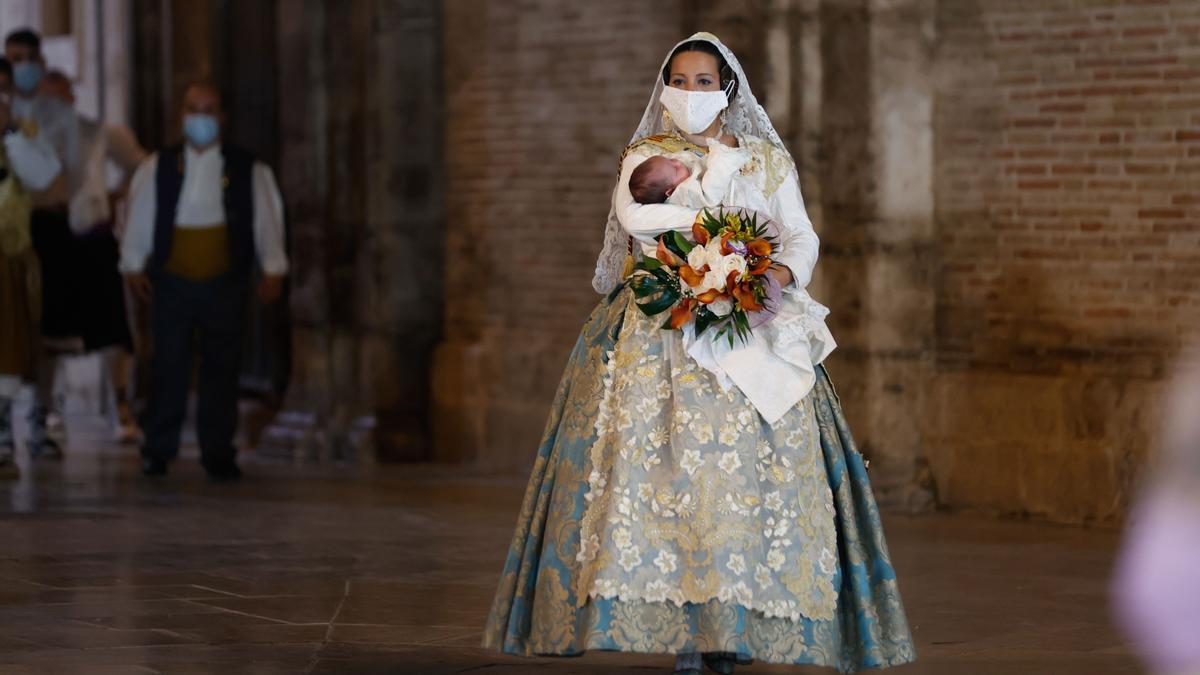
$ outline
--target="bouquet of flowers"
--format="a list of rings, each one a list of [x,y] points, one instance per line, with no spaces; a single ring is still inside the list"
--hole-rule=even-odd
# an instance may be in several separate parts
[[[747,341],[753,329],[772,319],[782,295],[779,285],[765,273],[775,264],[771,257],[776,245],[779,228],[770,218],[750,209],[721,208],[715,214],[706,209],[701,211],[692,227],[692,241],[679,232],[671,231],[657,237],[658,245],[655,257],[643,256],[627,282],[641,311],[648,316],[671,312],[662,328],[678,330],[692,322],[697,336],[712,327],[732,345],[735,336]]]

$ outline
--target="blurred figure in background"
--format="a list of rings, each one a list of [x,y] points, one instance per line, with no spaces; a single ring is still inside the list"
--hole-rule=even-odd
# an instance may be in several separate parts
[[[121,268],[135,294],[152,302],[153,351],[148,406],[144,419],[143,472],[149,476],[165,475],[178,450],[197,345],[200,357],[197,426],[202,465],[214,481],[240,478],[233,441],[238,421],[238,378],[250,280],[257,262],[263,273],[258,295],[266,303],[278,299],[288,267],[284,240],[282,200],[271,169],[243,150],[221,143],[224,114],[218,90],[208,83],[197,83],[185,90],[181,114],[185,142],[156,152],[136,171],[130,191],[128,224],[121,248]]]
[[[41,137],[16,129],[10,114],[12,70],[7,60],[0,59],[0,130],[3,134],[3,143],[0,147],[0,306],[3,310],[3,319],[0,323],[0,476],[10,477],[16,474],[14,459],[16,444],[12,422],[13,401],[23,384],[35,379],[41,349],[38,322],[41,311],[41,277],[30,231],[32,204],[30,190],[44,190],[62,170],[52,148]]]
[[[78,274],[82,296],[81,319],[83,347],[86,352],[100,351],[103,356],[105,382],[101,384],[115,405],[110,407],[118,441],[129,443],[140,441],[140,433],[132,411],[130,383],[135,342],[129,328],[125,285],[118,268],[119,260],[118,239],[120,235],[119,208],[134,172],[148,155],[127,127],[101,123],[77,114],[82,167],[79,186],[69,201],[69,225],[77,238]],[[63,72],[51,70],[44,78],[42,89],[44,94],[59,100],[74,109],[75,98],[71,81]]]
[[[1182,371],[1169,395],[1165,430],[1166,440],[1158,467],[1130,518],[1122,554],[1118,562],[1114,590],[1118,619],[1157,675],[1200,675],[1200,357],[1198,353]]]
[[[39,36],[36,32],[22,29],[11,33],[5,39],[5,56],[12,66],[14,91],[10,113],[23,132],[43,140],[53,148],[62,169],[47,186],[34,187],[31,223],[32,244],[39,260],[42,282],[41,329],[43,352],[39,361],[35,399],[30,416],[30,452],[33,457],[61,458],[61,446],[49,435],[48,418],[53,401],[54,382],[60,355],[79,352],[83,345],[83,292],[77,272],[79,260],[77,243],[69,225],[68,203],[80,184],[81,155],[78,122],[73,109],[57,99],[39,92],[46,69]]]

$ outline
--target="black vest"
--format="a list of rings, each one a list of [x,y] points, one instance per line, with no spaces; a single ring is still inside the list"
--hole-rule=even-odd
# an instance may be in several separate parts
[[[231,274],[240,278],[249,277],[256,260],[253,227],[254,218],[253,175],[254,157],[249,153],[230,146],[223,146],[223,197],[226,222],[229,232]],[[161,270],[170,255],[176,224],[176,214],[184,176],[184,156],[182,143],[160,150],[156,173],[156,205],[154,246],[149,268],[155,271]]]

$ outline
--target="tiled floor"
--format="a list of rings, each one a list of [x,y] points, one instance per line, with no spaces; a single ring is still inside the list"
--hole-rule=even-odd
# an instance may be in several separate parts
[[[248,478],[237,485],[208,485],[192,459],[181,462],[168,479],[149,483],[138,475],[132,451],[89,441],[80,433],[66,463],[28,468],[21,481],[0,486],[0,675],[38,673],[99,675],[166,673],[174,674],[547,673],[669,673],[670,657],[596,654],[569,660],[523,660],[484,652],[477,645],[520,499],[521,482],[482,478],[445,466],[323,471],[247,462]],[[1092,675],[1142,672],[1108,625],[1105,588],[1116,536],[1104,532],[940,515],[920,518],[890,517],[886,526],[922,659],[894,672],[912,675]],[[745,673],[817,673],[812,669],[752,666]]]

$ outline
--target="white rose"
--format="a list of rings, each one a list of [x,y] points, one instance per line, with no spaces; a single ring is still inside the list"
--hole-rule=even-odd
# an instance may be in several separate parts
[[[722,298],[707,305],[708,309],[713,313],[719,317],[723,317],[729,314],[733,308],[733,302],[727,298]]]
[[[716,290],[723,291],[725,287],[725,276],[717,269],[712,269],[706,273],[701,284],[696,290],[697,294],[703,293],[709,290]]]
[[[701,246],[694,246],[687,256],[687,264],[696,270],[699,270],[709,263],[707,252],[705,248]]]
[[[721,241],[719,237],[712,237],[708,243],[705,246],[706,253],[710,266],[715,267],[723,256],[721,249]]]
[[[727,277],[731,273],[736,272],[739,278],[747,272],[748,268],[746,260],[743,256],[736,254],[730,254],[722,258],[719,269],[723,277]]]

